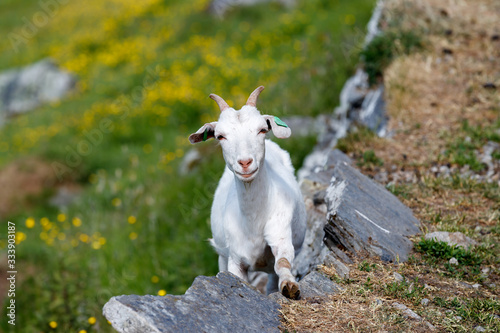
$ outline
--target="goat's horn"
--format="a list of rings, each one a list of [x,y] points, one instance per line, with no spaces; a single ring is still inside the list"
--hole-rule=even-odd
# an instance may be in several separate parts
[[[264,90],[264,86],[260,86],[254,90],[249,97],[246,103],[246,105],[256,107],[256,105],[258,97],[262,90]]]
[[[222,112],[226,109],[230,107],[229,106],[224,100],[224,99],[219,96],[215,94],[210,94],[209,97],[215,101],[218,105],[220,109],[221,113]]]

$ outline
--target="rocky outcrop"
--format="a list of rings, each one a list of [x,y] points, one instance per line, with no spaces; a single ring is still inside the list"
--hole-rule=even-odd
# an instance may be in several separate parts
[[[19,69],[13,69],[0,73],[0,124],[6,117],[30,111],[44,103],[57,101],[63,98],[74,86],[76,81],[74,76],[58,68],[51,59],[45,59],[38,62]]]
[[[125,295],[114,297],[104,306],[103,313],[117,331],[130,333],[161,332],[279,332],[279,307],[277,302],[262,294],[250,285],[228,272],[221,272],[215,277],[198,276],[183,296],[150,296]]]
[[[320,150],[309,156],[304,168],[300,170],[299,176],[308,214],[308,227],[302,251],[294,262],[295,272],[299,277],[305,275],[320,263],[334,266],[339,276],[345,277],[349,274],[346,264],[351,262],[348,256],[365,255],[377,256],[386,261],[401,262],[406,261],[413,244],[407,237],[419,233],[420,222],[414,217],[411,211],[386,189],[361,173],[353,167],[350,158],[338,150],[332,150],[326,155]]]
[[[398,262],[406,261],[412,248],[412,243],[407,237],[417,234],[420,229],[420,223],[413,215],[410,209],[403,205],[398,199],[382,186],[376,183],[345,162],[338,163],[333,171],[332,181],[327,193],[326,200],[328,204],[327,225],[325,226],[326,242],[330,247],[334,246],[355,254],[365,252],[373,256],[379,256],[383,261]]]

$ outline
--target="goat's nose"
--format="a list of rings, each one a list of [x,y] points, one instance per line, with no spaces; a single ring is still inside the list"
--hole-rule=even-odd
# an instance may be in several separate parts
[[[254,159],[250,158],[246,160],[238,160],[238,162],[243,168],[244,169],[248,168],[251,164],[254,161],[252,160]]]

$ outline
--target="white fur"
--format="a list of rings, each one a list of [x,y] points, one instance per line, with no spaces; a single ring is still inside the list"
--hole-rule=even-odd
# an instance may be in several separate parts
[[[259,270],[269,273],[268,292],[276,291],[289,282],[298,287],[289,267],[277,264],[282,257],[291,263],[301,247],[305,235],[306,213],[300,189],[294,175],[294,171],[289,154],[273,142],[265,139],[265,132],[270,129],[274,129],[275,134],[285,138],[291,133],[287,127],[288,134],[279,133],[285,128],[276,127],[272,116],[262,116],[254,106],[245,105],[239,112],[229,107],[222,112],[218,122],[209,124],[214,131],[213,136],[220,139],[226,166],[215,193],[211,214],[211,226],[213,238],[211,243],[219,255],[219,271],[228,271],[248,281],[248,270]],[[207,124],[196,133],[204,133]]]

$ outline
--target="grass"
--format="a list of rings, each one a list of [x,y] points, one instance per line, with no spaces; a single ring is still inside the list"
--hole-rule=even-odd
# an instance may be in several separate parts
[[[454,258],[458,260],[460,264],[472,266],[478,266],[482,263],[482,259],[478,257],[478,255],[471,251],[467,250],[462,247],[455,245],[453,246],[446,243],[447,242],[423,239],[415,245],[416,250],[423,253],[427,256],[432,258],[448,260]]]
[[[380,80],[385,69],[392,61],[395,57],[408,54],[423,49],[423,40],[422,33],[417,31],[406,31],[397,29],[396,31],[386,30],[381,34],[374,37],[370,44],[367,45],[361,53],[361,57],[363,62],[365,71],[368,75],[370,84],[373,84]]]
[[[24,23],[47,11],[37,1],[4,1],[0,7],[0,29],[8,36],[0,41],[0,70],[26,65],[48,56],[78,77],[77,87],[68,99],[41,107],[29,114],[10,119],[0,133],[0,176],[9,190],[2,193],[1,220],[16,222],[18,274],[16,300],[17,323],[26,332],[75,331],[108,332],[112,329],[100,313],[111,296],[123,294],[182,294],[197,275],[214,275],[217,271],[217,258],[206,239],[210,237],[209,215],[212,196],[224,165],[219,148],[212,142],[198,146],[202,158],[192,171],[181,170],[182,160],[191,149],[186,136],[218,117],[217,106],[206,96],[213,92],[222,96],[232,105],[239,107],[257,85],[263,84],[267,88],[258,101],[261,112],[282,117],[295,114],[312,116],[331,111],[338,102],[340,88],[354,69],[364,30],[374,4],[373,0],[358,0],[347,3],[316,1],[298,1],[296,8],[287,9],[275,3],[231,9],[223,21],[204,12],[209,1],[112,1],[68,2],[57,7],[46,24],[40,25],[33,35],[17,45],[12,45],[12,34],[23,36]],[[278,142],[289,150],[296,169],[315,142],[314,137]],[[61,188],[77,189],[78,199],[66,207],[55,207],[48,201]],[[10,175],[5,170],[26,160],[31,168],[15,168]],[[14,329],[2,320],[1,330],[8,332]],[[8,243],[2,232],[0,248],[5,249]],[[36,184],[29,193],[26,184]]]
[[[418,278],[416,278],[414,282],[410,282],[405,279],[401,281],[396,281],[388,283],[383,286],[383,294],[388,297],[391,297],[395,299],[400,299],[405,300],[410,302],[414,305],[419,305],[424,297],[428,295],[428,291],[425,289],[424,285],[418,284]]]
[[[463,279],[473,281],[481,281],[485,279],[481,274],[481,265],[485,260],[483,254],[479,251],[467,250],[455,245],[455,246],[448,245],[446,242],[440,242],[433,240],[427,240],[423,239],[415,244],[415,250],[424,254],[423,259],[431,266],[442,270],[444,275],[459,279]],[[453,264],[448,261],[454,257],[458,262],[458,264]]]
[[[480,172],[486,168],[485,164],[478,160],[477,153],[480,149],[490,141],[495,142],[500,142],[500,134],[498,134],[498,130],[500,127],[499,121],[492,124],[479,124],[475,126],[471,126],[467,120],[464,120],[462,124],[462,131],[463,135],[457,138],[450,139],[447,150],[445,152],[445,157],[449,159],[451,163],[457,164],[462,167],[468,165],[470,169],[476,172]],[[498,158],[498,152],[494,152],[492,156]]]

